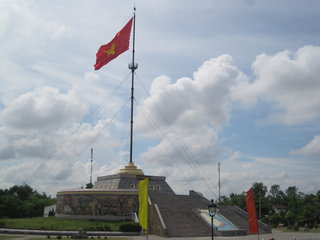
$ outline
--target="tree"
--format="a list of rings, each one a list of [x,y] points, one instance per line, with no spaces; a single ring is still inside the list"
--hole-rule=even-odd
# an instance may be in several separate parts
[[[229,205],[230,203],[230,198],[224,195],[220,197],[220,201],[219,204],[222,205]]]
[[[294,213],[290,210],[285,214],[284,218],[287,224],[287,226],[292,226],[294,225],[296,221],[296,217],[295,213]]]
[[[273,214],[275,215],[270,216],[270,222],[273,227],[277,227],[282,221],[282,217],[278,214]]]
[[[18,197],[18,196],[11,194],[6,194],[0,198],[0,213],[1,213],[0,217],[23,217],[23,209],[22,202]]]
[[[312,194],[308,194],[304,196],[304,198],[300,201],[302,202],[301,207],[301,209],[299,215],[299,221],[302,226],[308,225],[306,226],[310,227],[315,227],[313,226],[317,225],[319,216],[319,209],[320,203],[317,199],[316,195]]]
[[[256,182],[252,185],[252,188],[254,192],[255,200],[255,204],[258,215],[260,219],[264,216],[269,214],[269,208],[268,199],[266,198],[266,194],[268,191],[267,186],[265,186],[261,181],[260,183]]]
[[[297,215],[299,214],[299,210],[301,205],[302,204],[300,200],[301,200],[300,196],[298,193],[298,188],[295,186],[290,186],[286,189],[285,193],[286,193],[285,201],[287,209],[291,210],[293,212]]]
[[[288,197],[295,198],[298,196],[298,188],[295,186],[289,186],[285,191],[285,192]]]
[[[19,198],[23,201],[29,199],[34,193],[33,189],[28,185],[22,185],[17,187],[16,192]]]
[[[284,193],[281,189],[280,191],[280,186],[276,184],[275,184],[271,186],[269,191],[269,195],[272,200],[270,201],[277,202],[278,204],[282,202],[284,198]]]
[[[94,186],[93,185],[91,182],[86,184],[86,189],[90,189]]]
[[[290,186],[283,192],[278,184],[271,185],[269,192],[267,187],[261,182],[255,182],[252,186],[255,196],[257,211],[259,214],[259,205],[261,202],[261,219],[272,224],[274,226],[278,226],[281,222],[290,227],[297,230],[301,226],[309,225],[307,227],[317,227],[320,222],[320,191],[317,191],[316,194],[305,194],[299,191],[299,189],[295,186]],[[228,197],[223,195],[220,199],[220,205],[234,205],[246,210],[246,195],[244,191],[242,194],[231,193]],[[273,208],[277,205],[277,209]]]
[[[267,187],[268,186],[265,186],[261,181],[260,183],[256,182],[252,185],[252,188],[254,192],[255,197],[257,198],[261,198],[261,199],[265,197],[267,192],[268,192]]]
[[[0,190],[0,218],[3,217],[17,218],[24,217],[29,217],[42,216],[43,212],[44,206],[52,205],[55,201],[49,197],[45,194],[40,194],[36,191],[33,190],[30,186],[26,185],[16,185],[8,189]]]
[[[240,207],[241,209],[245,209],[246,207],[246,197],[244,193],[240,194],[236,194],[232,193],[230,195],[230,205],[234,205]]]
[[[274,198],[277,198],[279,194],[279,193],[281,190],[280,191],[280,186],[277,184],[275,184],[271,186],[269,191],[270,195]]]

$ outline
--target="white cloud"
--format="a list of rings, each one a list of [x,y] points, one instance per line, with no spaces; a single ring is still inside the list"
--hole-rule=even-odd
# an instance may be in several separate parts
[[[251,161],[242,161],[243,154],[222,148],[219,138],[219,134],[229,121],[233,104],[240,102],[252,107],[259,101],[267,101],[274,109],[269,118],[270,123],[272,114],[278,114],[282,110],[281,120],[276,123],[287,124],[298,124],[317,119],[320,115],[317,106],[320,99],[317,93],[320,89],[317,64],[320,59],[319,47],[307,46],[298,50],[296,54],[286,51],[270,56],[264,54],[258,56],[253,66],[257,79],[252,82],[234,65],[230,56],[224,55],[205,62],[194,74],[194,79],[182,78],[173,83],[168,76],[160,76],[153,81],[150,88],[150,97],[144,100],[138,108],[138,112],[136,128],[142,136],[162,140],[150,147],[140,156],[146,166],[156,165],[166,169],[170,169],[184,166],[184,173],[188,167],[195,170],[189,173],[189,178],[195,178],[199,172],[200,168],[208,163],[225,162],[227,169],[223,176],[226,183],[226,191],[238,192],[237,188],[245,190],[258,180],[270,185],[283,182],[284,186],[289,186],[294,180],[294,174],[300,175],[299,169],[304,168],[304,164],[300,159],[261,157],[251,158]],[[305,93],[310,93],[316,99],[310,102]],[[172,170],[164,171],[168,175],[173,176]],[[306,181],[302,181],[297,184],[303,187]],[[277,177],[273,171],[279,171]],[[303,115],[298,119],[297,114]],[[305,167],[305,171],[311,170]],[[230,158],[226,162],[225,158]]]
[[[259,100],[268,102],[272,106],[274,111],[268,117],[267,122],[288,125],[297,125],[317,120],[320,116],[320,97],[319,93],[320,89],[320,47],[316,46],[304,46],[295,53],[288,51],[281,52],[271,56],[266,54],[262,54],[257,57],[252,67],[257,79],[251,83],[241,84],[234,95],[234,98],[240,100],[247,105],[253,105]]]
[[[1,41],[0,50],[2,54],[0,55],[1,69],[0,73],[1,89],[1,98],[0,102],[6,104],[14,99],[19,95],[31,90],[36,85],[43,85],[43,75],[39,74],[34,66],[43,66],[46,62],[47,67],[57,65],[47,60],[53,58],[59,51],[61,56],[61,45],[70,35],[70,30],[68,26],[58,22],[57,18],[53,19],[49,19],[38,9],[36,4],[32,1],[26,1],[22,2],[13,0],[14,1],[0,1],[0,7],[3,13],[0,18],[0,37]]]
[[[192,130],[187,132],[188,134],[179,135],[176,131],[177,128],[173,129],[173,132],[166,134],[165,138],[157,145],[149,148],[147,151],[141,154],[141,158],[146,165],[150,165],[155,164],[159,165],[171,166],[177,164],[182,164],[186,163],[193,164],[202,164],[210,162],[214,159],[221,157],[222,150],[218,147],[215,149],[214,145],[217,144],[217,134],[214,130],[209,128],[204,127],[202,128],[195,128],[196,131]]]
[[[318,177],[318,171],[313,164],[307,164],[303,159],[260,157],[246,157],[246,161],[243,160],[241,154],[237,154],[236,157],[232,157],[221,162],[221,175],[222,195],[227,195],[232,192],[237,193],[248,190],[254,182],[261,182],[268,187],[274,184],[279,184],[283,190],[290,186],[297,186],[303,193],[313,192],[320,188],[320,183],[315,181]]]
[[[34,40],[44,36],[49,40],[60,40],[68,35],[70,31],[69,26],[55,22],[56,19],[49,20],[45,18],[45,16],[41,15],[41,12],[36,11],[36,7],[32,3],[28,2],[21,2],[13,0],[14,1],[1,1],[1,7],[4,13],[0,19],[1,25],[0,31],[2,36],[7,35],[14,34],[19,35],[30,38]]]
[[[243,154],[222,147],[219,137],[221,131],[231,117],[232,104],[238,101],[253,103],[260,99],[270,101],[271,96],[275,95],[273,103],[282,99],[278,95],[287,91],[277,82],[268,82],[260,64],[259,58],[255,61],[258,79],[250,84],[247,78],[234,64],[230,56],[224,55],[204,62],[191,78],[181,78],[174,82],[167,76],[160,76],[153,81],[150,88],[150,96],[139,105],[135,128],[140,137],[152,138],[158,141],[139,156],[143,162],[143,169],[147,169],[153,174],[165,175],[176,192],[182,193],[192,188],[209,196],[217,193],[216,186],[208,192],[208,185],[213,186],[217,177],[216,163],[220,160],[225,169],[221,176],[224,184],[224,192],[239,192],[238,188],[245,191],[253,182],[260,181],[270,185],[281,181],[288,186],[292,180],[292,175],[287,168],[295,173],[302,165],[291,165],[294,160],[257,157],[248,162],[241,161]],[[77,185],[77,181],[84,184],[80,174],[74,173],[76,166],[83,169],[78,171],[84,174],[85,164],[76,161],[75,156],[79,156],[95,139],[105,139],[108,165],[104,165],[96,171],[97,176],[113,173],[118,169],[122,158],[119,153],[123,150],[123,142],[115,143],[111,135],[104,134],[104,129],[111,124],[113,130],[106,132],[110,134],[119,127],[123,128],[123,123],[96,119],[97,124],[87,123],[77,123],[87,113],[87,106],[81,102],[86,102],[90,107],[99,105],[106,95],[102,89],[100,75],[92,72],[86,72],[80,84],[74,81],[68,93],[61,93],[58,89],[46,86],[38,87],[33,91],[22,95],[5,106],[1,113],[2,124],[1,159],[25,159],[36,158],[39,166],[39,159],[46,159],[45,166],[60,163],[66,158],[70,158],[66,164],[69,172],[66,176],[65,169],[52,165],[48,184],[58,188],[62,179],[65,183]],[[108,112],[102,116],[111,116],[120,105],[120,99],[116,98],[108,104]],[[285,52],[271,57],[263,56],[261,61],[272,62],[273,58],[287,59],[290,54]],[[47,157],[70,135],[70,142],[65,142],[52,158]],[[275,67],[270,67],[269,76],[282,76],[271,71]],[[277,176],[273,173],[276,167],[282,169]],[[265,90],[274,88],[279,90],[271,92]],[[7,177],[12,173],[9,166]],[[304,148],[295,153],[306,152]],[[305,55],[302,47],[300,55]],[[298,183],[304,187],[305,181]],[[316,142],[308,145],[316,146]],[[276,77],[281,82],[283,78]],[[268,84],[275,84],[271,88]],[[20,168],[27,168],[24,164]],[[315,183],[313,189],[318,188]],[[209,176],[215,176],[212,180]]]
[[[6,126],[18,129],[22,129],[26,130],[31,129],[50,129],[65,126],[72,126],[74,122],[86,113],[86,106],[80,103],[74,96],[60,93],[59,90],[51,87],[44,87],[22,95],[10,103],[1,113],[1,118]]]
[[[65,94],[59,92],[59,90],[51,87],[45,86],[34,90],[34,91],[23,94],[13,101],[0,112],[1,120],[1,129],[0,127],[1,136],[0,159],[29,158],[51,158],[53,153],[57,155],[70,156],[73,154],[77,155],[82,152],[84,147],[93,142],[100,139],[106,135],[105,128],[111,124],[110,120],[97,119],[92,118],[90,122],[79,123],[87,112],[87,106],[79,101],[72,91]]]
[[[141,115],[141,111],[155,118],[161,126],[182,125],[187,125],[191,122],[209,122],[213,125],[215,129],[218,129],[228,122],[231,99],[230,98],[230,87],[242,78],[242,74],[233,63],[232,59],[229,55],[224,55],[205,62],[202,65],[194,75],[194,79],[186,78],[182,78],[173,83],[167,77],[163,76],[155,79],[151,85],[150,97],[143,101],[139,109]],[[141,118],[139,114],[138,119],[137,127],[145,126],[145,122]]]
[[[24,161],[14,165],[2,167],[0,171],[1,175],[1,180],[4,184],[4,187],[8,188],[15,184],[27,183],[39,192],[45,192],[54,196],[58,190],[69,188],[65,186],[72,186],[75,188],[79,188],[89,182],[90,170],[90,164],[81,162],[76,160],[74,162],[63,159],[69,164],[56,164],[57,159],[52,159],[48,161],[41,165],[41,168],[35,171],[35,166],[36,162],[32,161],[32,159],[27,159],[30,161]]]
[[[294,49],[307,44],[319,45],[317,21],[316,5],[303,6],[295,2],[289,12],[285,2],[275,8],[268,3],[247,1],[218,4],[206,1],[200,5],[191,1],[186,3],[167,1],[145,3],[137,0],[137,13],[136,58],[139,64],[138,77],[147,85],[157,76],[150,86],[150,97],[141,101],[135,124],[136,155],[142,154],[134,162],[151,171],[145,173],[165,175],[177,192],[184,193],[190,188],[205,192],[208,187],[203,184],[203,169],[208,169],[207,174],[217,181],[216,161],[222,161],[222,181],[225,192],[240,192],[255,181],[274,182],[289,184],[295,182],[304,187],[309,180],[316,186],[315,172],[302,181],[295,180],[301,163],[298,157],[316,155],[317,134],[310,143],[294,152],[294,158],[261,156],[244,160],[246,153],[241,153],[238,148],[228,149],[228,140],[223,131],[229,124],[239,123],[248,110],[232,108],[240,102],[249,107],[259,107],[250,109],[252,116],[267,117],[266,122],[299,127],[319,119],[319,46],[306,46],[295,52],[288,51],[280,52],[284,49]],[[4,165],[1,170],[5,177],[0,179],[1,185],[20,183],[25,180],[21,173],[31,173],[35,165],[51,169],[47,182],[37,175],[32,180],[37,188],[42,189],[60,178],[65,182],[56,184],[57,189],[79,186],[87,182],[88,166],[81,154],[89,149],[94,142],[97,153],[96,176],[112,173],[127,161],[128,138],[128,119],[111,119],[127,99],[123,90],[112,92],[127,74],[124,70],[132,54],[127,52],[99,72],[92,72],[96,51],[100,45],[112,39],[131,16],[132,7],[122,2],[87,1],[25,1],[5,0],[0,2],[1,13],[0,18],[0,69],[0,115],[0,157]],[[250,64],[255,57],[262,52],[251,66],[255,75],[250,79],[237,68],[241,68],[251,78]],[[274,156],[278,152],[268,146],[269,138],[263,142]],[[207,61],[192,75],[199,63],[211,57],[216,57]],[[255,127],[255,133],[246,127],[247,135],[258,133],[260,125]],[[241,142],[244,129],[235,133]],[[292,148],[291,138],[282,152]],[[66,168],[70,169],[67,176],[59,175]],[[263,148],[259,142],[252,142],[253,147]],[[106,16],[105,9],[116,9]],[[139,86],[135,95],[140,100]],[[186,18],[191,12],[195,17],[191,19]],[[61,168],[49,166],[62,163]],[[303,168],[309,174],[312,169]],[[260,101],[265,109],[260,110]],[[172,166],[181,169],[173,171]],[[271,17],[272,21],[264,20]]]
[[[305,156],[314,156],[319,157],[320,155],[320,148],[319,150],[320,142],[320,135],[315,135],[313,139],[306,145],[303,147],[292,152],[293,154]]]
[[[149,147],[147,151],[141,154],[141,159],[147,164],[171,165],[175,163],[205,164],[211,162],[216,162],[222,157],[224,152],[219,143],[218,134],[221,129],[228,121],[230,117],[231,99],[230,95],[232,86],[242,79],[244,76],[233,63],[232,59],[229,55],[224,55],[204,62],[201,66],[193,75],[194,79],[186,78],[182,78],[173,83],[165,76],[158,77],[151,83],[150,97],[144,100],[138,108],[138,114],[136,122],[136,129],[145,136],[162,139],[158,145]]]
[[[2,173],[0,179],[6,187],[15,184],[19,184],[26,183],[40,191],[45,191],[55,196],[56,191],[67,188],[71,188],[83,186],[89,181],[89,173],[88,160],[83,158],[84,152],[89,150],[91,146],[95,146],[95,150],[100,163],[105,162],[106,158],[108,163],[113,162],[108,165],[109,170],[104,172],[105,168],[100,168],[100,164],[96,164],[95,176],[100,176],[101,172],[104,175],[111,172],[110,167],[115,165],[119,166],[120,160],[115,158],[111,159],[113,156],[112,150],[121,149],[115,146],[115,140],[106,134],[106,128],[109,124],[109,120],[101,120],[94,126],[88,123],[76,124],[71,128],[60,128],[53,131],[22,132],[19,134],[6,133],[1,140],[10,141],[10,145],[4,146],[1,143],[0,156],[3,163],[1,170]],[[100,151],[104,153],[101,155],[107,157],[101,157]],[[110,150],[111,146],[115,148]]]

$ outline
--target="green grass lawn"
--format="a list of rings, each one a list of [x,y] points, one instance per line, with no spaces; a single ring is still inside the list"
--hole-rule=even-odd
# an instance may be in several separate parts
[[[21,236],[17,236],[7,235],[0,235],[0,240],[8,240],[17,238],[21,238]]]
[[[107,237],[106,240],[128,240],[128,238],[120,237]],[[47,239],[49,238],[28,238],[28,240],[48,240],[52,239],[53,240],[57,240],[57,238],[51,237],[52,238]],[[62,240],[71,240],[69,239],[74,240],[71,238],[64,238],[63,236]],[[105,238],[103,237],[99,238],[102,240],[105,240]],[[93,239],[90,237],[88,237],[88,240]],[[99,240],[99,239],[95,237],[94,239]]]
[[[35,218],[8,219],[0,219],[0,227],[4,228],[25,229],[51,230],[59,230],[63,231],[72,230],[76,231],[82,228],[88,231],[119,231],[119,225],[130,222],[110,222],[98,220],[84,220],[66,219],[51,217],[47,218],[37,217]]]

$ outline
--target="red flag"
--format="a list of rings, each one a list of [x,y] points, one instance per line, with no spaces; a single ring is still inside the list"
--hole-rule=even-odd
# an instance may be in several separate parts
[[[247,190],[246,203],[248,215],[249,231],[251,234],[257,234],[258,232],[258,223],[256,213],[256,211],[254,199],[254,193],[252,188],[248,191]]]
[[[131,30],[133,19],[132,17],[127,24],[119,31],[113,39],[112,41],[105,45],[102,45],[99,49],[96,55],[96,63],[94,66],[95,70],[98,70],[112,60],[121,54],[129,49],[129,43]]]

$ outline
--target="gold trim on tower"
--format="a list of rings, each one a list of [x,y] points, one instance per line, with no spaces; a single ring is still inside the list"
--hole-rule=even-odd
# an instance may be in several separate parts
[[[119,169],[119,173],[121,174],[125,174],[140,175],[144,175],[144,172],[140,169],[139,169],[135,166],[133,162],[128,162],[128,164],[123,168]]]

